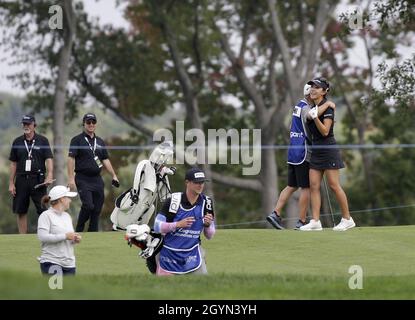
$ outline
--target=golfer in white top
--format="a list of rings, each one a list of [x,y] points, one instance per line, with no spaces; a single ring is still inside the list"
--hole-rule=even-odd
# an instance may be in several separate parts
[[[59,271],[64,275],[70,274],[74,276],[76,269],[74,250],[74,245],[81,241],[81,236],[74,232],[71,216],[65,211],[69,209],[71,198],[76,196],[77,192],[72,192],[65,186],[59,185],[52,188],[47,195],[42,198],[42,206],[50,205],[49,209],[45,211],[39,216],[37,233],[38,237],[41,242],[41,255],[39,259],[42,274],[52,274]]]

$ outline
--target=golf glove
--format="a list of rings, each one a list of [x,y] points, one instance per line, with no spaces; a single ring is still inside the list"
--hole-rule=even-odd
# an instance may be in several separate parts
[[[318,107],[316,107],[318,106],[314,107],[311,109],[310,110],[308,113],[313,120],[317,118],[318,116]]]

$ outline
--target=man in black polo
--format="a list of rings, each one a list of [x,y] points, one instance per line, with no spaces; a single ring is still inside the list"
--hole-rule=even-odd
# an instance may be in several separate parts
[[[76,232],[83,232],[85,224],[89,219],[89,225],[88,230],[93,232],[98,231],[99,217],[104,201],[104,183],[100,173],[103,165],[112,176],[112,184],[118,188],[119,182],[109,159],[105,144],[103,140],[95,134],[97,119],[94,113],[86,113],[83,118],[83,123],[84,131],[80,134],[72,138],[70,145],[68,163],[68,186],[73,189],[77,188],[82,204],[77,223]]]
[[[53,175],[53,157],[49,142],[47,138],[35,132],[36,122],[34,116],[29,115],[25,115],[21,121],[23,128],[24,134],[16,138],[13,142],[9,158],[11,162],[10,168],[9,191],[13,197],[13,212],[17,214],[17,222],[19,233],[23,234],[27,233],[27,214],[31,198],[36,207],[37,212],[40,216],[43,210],[41,206],[41,198],[47,193],[46,186],[52,183]],[[40,187],[34,188],[41,183]]]

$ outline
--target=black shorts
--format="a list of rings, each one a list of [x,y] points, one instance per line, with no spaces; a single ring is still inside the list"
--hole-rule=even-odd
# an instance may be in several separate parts
[[[16,189],[16,195],[13,199],[13,213],[20,214],[27,214],[31,198],[36,207],[39,216],[44,210],[41,206],[41,200],[43,196],[47,194],[46,186],[41,187],[37,189],[34,189],[34,186],[40,183],[44,182],[43,176],[33,175],[17,175],[15,183]]]
[[[297,165],[288,164],[288,186],[298,188],[298,187],[303,188],[308,188],[310,187],[309,178],[309,162],[305,161],[301,164]]]

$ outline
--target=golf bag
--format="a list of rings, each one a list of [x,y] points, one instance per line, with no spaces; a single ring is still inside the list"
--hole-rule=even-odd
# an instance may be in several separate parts
[[[161,246],[162,242],[162,236],[151,231],[148,224],[156,209],[156,203],[165,201],[171,194],[168,176],[175,173],[176,168],[164,165],[173,157],[173,145],[171,141],[161,143],[155,148],[149,159],[140,161],[136,167],[133,184],[132,188],[125,191],[115,200],[115,207],[110,218],[113,224],[113,230],[126,230],[126,236],[125,237],[131,247],[132,243],[143,250],[139,255],[143,258],[148,259],[154,255]]]

